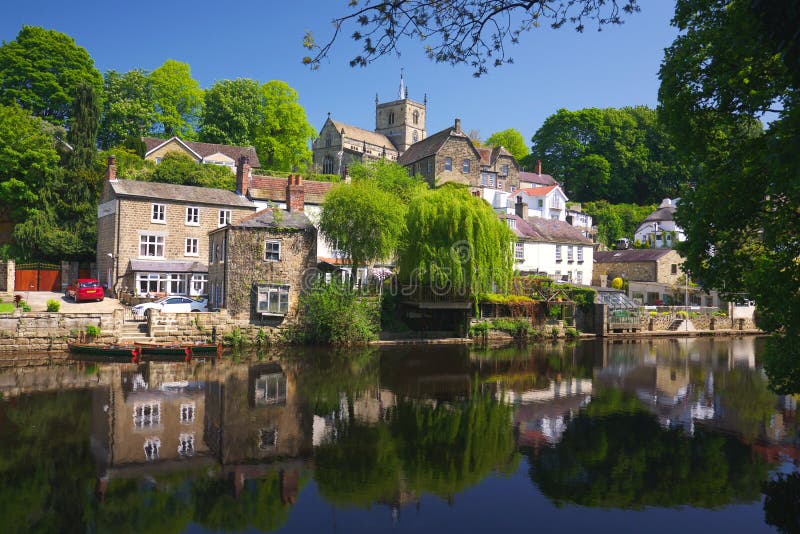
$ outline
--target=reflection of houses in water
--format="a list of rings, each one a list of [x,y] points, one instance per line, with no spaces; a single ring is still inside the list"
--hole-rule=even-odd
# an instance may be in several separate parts
[[[735,338],[730,340],[729,347],[729,367],[746,367],[750,369],[755,369],[755,354],[756,350],[755,346],[756,338],[749,337],[743,338]]]
[[[391,391],[376,386],[351,399],[343,393],[339,395],[339,405],[336,411],[324,416],[313,415],[312,430],[312,442],[315,447],[327,442],[332,442],[336,439],[337,425],[344,419],[349,418],[351,413],[355,420],[369,424],[377,424],[384,420],[387,411],[396,405],[397,396]]]

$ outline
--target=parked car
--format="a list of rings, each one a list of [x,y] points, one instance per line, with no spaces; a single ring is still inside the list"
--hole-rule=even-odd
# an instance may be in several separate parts
[[[89,278],[83,278],[76,280],[65,289],[65,298],[72,298],[75,302],[86,301],[102,301],[104,298],[104,289],[98,280]]]
[[[145,315],[146,311],[150,309],[158,309],[163,312],[198,312],[207,310],[208,301],[205,299],[199,301],[185,296],[168,296],[152,302],[147,302],[136,305],[132,309],[134,315],[139,316]]]

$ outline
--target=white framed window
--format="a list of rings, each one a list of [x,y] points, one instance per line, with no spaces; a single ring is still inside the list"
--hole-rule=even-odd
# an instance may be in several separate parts
[[[159,437],[152,437],[145,440],[143,447],[145,455],[146,461],[154,461],[159,459],[159,451],[161,443]]]
[[[568,262],[570,262],[574,261],[574,247],[572,246],[567,246],[567,258]]]
[[[168,275],[164,273],[136,273],[136,285],[139,295],[143,295],[161,293],[166,293],[168,280]]]
[[[196,406],[194,402],[188,403],[182,403],[180,406],[180,423],[189,423],[194,421],[195,417],[196,410]]]
[[[181,273],[170,273],[169,276],[169,284],[168,286],[170,294],[181,295],[186,295],[186,275]]]
[[[540,209],[544,208],[543,207],[543,199],[538,199],[537,202],[537,207]]]
[[[468,159],[463,159],[462,162],[462,172],[465,173],[469,173],[470,171],[470,160]]]
[[[515,259],[518,260],[524,260],[524,243],[520,241],[516,241],[514,247],[514,251]]]
[[[206,293],[207,280],[208,276],[207,274],[203,274],[193,273],[190,280],[190,296],[194,296],[205,295]]]
[[[186,208],[186,217],[185,224],[193,226],[199,226],[200,221],[199,220],[199,208],[197,207],[190,206]]]
[[[272,373],[259,376],[255,382],[255,405],[262,405],[282,404],[286,402],[287,380],[286,376],[282,373]]]
[[[179,456],[185,457],[189,456],[193,456],[195,451],[194,444],[194,433],[185,433],[179,435],[178,452]]]
[[[584,261],[583,252],[584,254],[583,248],[582,246],[578,246],[577,249],[577,260],[580,264],[581,263]]]
[[[154,427],[160,425],[160,419],[161,413],[160,406],[160,402],[157,401],[153,402],[143,402],[134,404],[133,419],[135,429],[136,428]]]
[[[139,257],[152,258],[164,258],[164,245],[165,239],[164,235],[156,234],[140,234]]]
[[[185,251],[184,256],[199,256],[199,238],[188,237],[185,241]]]
[[[166,204],[153,203],[151,206],[151,222],[156,223],[162,224],[166,224]]]
[[[289,285],[273,284],[258,285],[258,293],[257,308],[258,312],[264,314],[287,315],[289,306]]]
[[[562,261],[562,246],[560,245],[556,245],[555,254],[555,260],[558,262]]]
[[[509,166],[506,164],[505,164],[501,166],[501,170],[500,175],[503,176],[508,176],[509,170]]]
[[[516,229],[516,220],[514,219],[508,218],[510,219],[506,219],[508,227],[512,229]]]
[[[222,227],[231,223],[231,210],[220,209],[218,215],[218,227]]]
[[[445,171],[452,171],[452,158],[450,157],[445,157],[444,163],[444,167]]]
[[[267,240],[265,244],[265,253],[264,257],[265,261],[280,261],[281,257],[281,242],[276,240]]]

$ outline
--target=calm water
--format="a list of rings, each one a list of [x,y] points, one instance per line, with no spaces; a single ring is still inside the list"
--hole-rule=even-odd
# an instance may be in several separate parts
[[[340,353],[316,351],[235,355],[215,363],[97,364],[78,362],[0,370],[0,529],[4,532],[188,532],[227,531],[336,532],[561,532],[588,531],[707,532],[715,528],[735,533],[798,529],[800,489],[800,446],[794,397],[772,395],[760,366],[761,338],[728,340],[692,339],[547,345],[476,351],[463,347],[409,347]]]

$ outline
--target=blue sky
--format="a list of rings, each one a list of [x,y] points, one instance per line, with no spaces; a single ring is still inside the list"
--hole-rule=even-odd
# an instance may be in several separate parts
[[[42,26],[69,34],[92,55],[99,70],[127,71],[134,68],[155,69],[168,58],[186,62],[201,85],[206,88],[218,80],[245,77],[263,81],[281,79],[297,90],[310,122],[319,130],[329,111],[338,121],[373,129],[375,93],[383,102],[396,98],[400,69],[404,70],[410,98],[420,101],[428,94],[428,134],[449,126],[459,116],[465,130],[478,130],[483,138],[504,128],[517,128],[528,141],[546,118],[560,108],[617,107],[628,105],[657,105],[658,73],[664,50],[673,40],[677,31],[669,25],[675,2],[670,0],[640,0],[642,12],[629,18],[626,24],[596,32],[590,25],[582,35],[565,26],[559,30],[541,28],[523,35],[520,44],[510,49],[516,63],[492,70],[479,80],[471,77],[472,69],[432,63],[424,55],[419,42],[404,42],[401,56],[385,57],[365,68],[350,68],[347,61],[359,50],[344,34],[320,69],[314,72],[301,64],[303,34],[309,29],[320,42],[328,36],[333,16],[346,12],[347,0],[244,1],[223,3],[200,0],[193,2],[118,2],[78,1],[71,5],[56,0],[26,0],[5,5],[0,22],[0,41],[13,40],[23,24]]]

